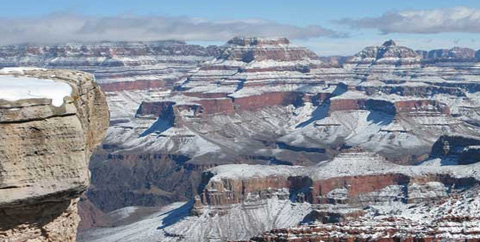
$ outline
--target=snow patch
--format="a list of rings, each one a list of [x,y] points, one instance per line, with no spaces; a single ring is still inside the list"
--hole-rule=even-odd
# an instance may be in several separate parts
[[[0,99],[8,101],[16,101],[26,99],[52,99],[52,105],[58,107],[62,106],[64,102],[63,98],[72,94],[72,88],[68,84],[47,79],[41,79],[29,77],[17,77],[9,75],[0,75]]]
[[[0,74],[17,74],[21,75],[25,74],[25,71],[40,70],[45,71],[43,70],[47,70],[43,68],[31,67],[7,67],[9,68],[4,68],[0,69]]]

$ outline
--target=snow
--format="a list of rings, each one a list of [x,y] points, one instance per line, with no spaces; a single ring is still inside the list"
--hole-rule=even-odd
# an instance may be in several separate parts
[[[22,77],[17,77],[10,75],[0,75],[0,99],[12,102],[25,99],[52,99],[52,105],[58,107],[62,106],[64,102],[64,97],[70,96],[72,92],[71,86],[65,83],[47,79],[41,79],[30,77],[20,76]]]
[[[17,74],[24,75],[25,73],[25,71],[40,70],[46,70],[46,69],[34,67],[8,67],[0,69],[0,74]]]
[[[436,198],[442,198],[447,196],[448,189],[443,183],[437,182],[429,182],[425,184],[418,184],[414,183],[408,187],[408,191],[409,199],[415,199]]]
[[[384,174],[404,174],[408,176],[423,176],[431,174],[447,174],[453,177],[474,177],[480,180],[480,174],[476,172],[480,169],[480,164],[475,164],[459,166],[454,169],[448,166],[438,166],[431,162],[425,163],[419,166],[405,166],[392,163],[377,154],[369,152],[346,152],[338,155],[332,160],[319,163],[316,167],[284,166],[279,165],[275,166],[238,164],[222,165],[208,170],[215,175],[211,180],[216,181],[224,179],[247,179],[272,176],[284,177],[293,176],[308,176],[315,180],[322,180],[337,177],[365,175]],[[431,182],[421,186],[413,184],[409,189],[414,199],[429,194],[428,196],[439,197],[446,195],[447,190],[443,184],[436,182]],[[334,191],[340,195],[341,191]]]
[[[399,201],[391,203],[375,204],[365,207],[366,214],[357,218],[351,218],[339,223],[323,224],[319,222],[309,225],[295,226],[281,232],[267,233],[278,240],[287,241],[294,238],[307,238],[313,236],[336,238],[352,237],[370,240],[374,238],[400,238],[404,239],[415,238],[419,239],[433,237],[442,241],[457,241],[472,240],[477,241],[479,237],[479,231],[480,219],[478,215],[480,211],[480,205],[479,186],[463,191],[456,192],[449,197],[435,197],[435,194],[425,201],[412,204],[406,204]],[[354,211],[346,205],[334,205],[334,210],[328,205],[321,204],[312,206],[314,210],[322,210],[340,212]],[[434,183],[427,183],[424,187],[428,191],[434,187],[445,189]],[[393,196],[397,193],[402,193],[402,189],[390,188]]]
[[[348,189],[346,188],[336,188],[338,189],[334,189],[327,193],[326,196],[328,198],[338,200],[347,200],[348,198]]]
[[[250,62],[247,66],[247,68],[256,69],[269,68],[276,67],[280,67],[301,66],[306,66],[314,64],[315,64],[319,65],[323,63],[319,60],[305,59],[306,60],[292,61],[285,61],[269,60],[255,61],[257,60]]]
[[[244,179],[257,177],[259,178],[271,176],[276,176],[287,177],[299,173],[303,170],[303,167],[297,166],[284,166],[280,165],[274,166],[254,165],[240,164],[232,164],[230,165],[226,165],[218,166],[209,170],[211,172],[216,175],[211,179],[214,181],[218,181],[222,179]]]
[[[430,100],[430,99],[408,96],[402,96],[395,94],[385,94],[380,92],[371,95],[367,95],[366,93],[359,91],[352,91],[350,90],[337,96],[331,98],[331,100],[340,100],[361,99],[380,100],[393,102],[400,101],[412,101],[417,100],[415,101],[426,100]]]
[[[304,84],[298,83],[300,84],[284,83],[278,83],[279,80],[275,80],[276,83],[273,85],[260,86],[250,87],[245,87],[229,95],[229,97],[238,98],[248,97],[261,95],[265,93],[280,92],[293,92],[314,93],[331,93],[334,91],[334,87],[330,87],[323,85],[318,85]]]
[[[143,241],[147,242],[154,241],[174,242],[174,241],[197,242],[209,241],[212,242],[217,242],[229,240],[244,240],[264,231],[276,228],[281,228],[296,225],[311,211],[311,205],[307,203],[293,203],[288,200],[283,200],[273,195],[272,198],[259,201],[246,202],[242,204],[231,205],[228,209],[217,208],[208,206],[203,208],[203,213],[198,216],[188,216],[192,203],[175,203],[167,206],[159,212],[155,213],[140,221],[131,224],[110,228],[101,228],[95,229],[85,232],[80,232],[79,237],[79,241],[99,242],[107,242],[120,241],[124,242],[135,241]]]
[[[109,217],[114,221],[117,220],[121,220],[127,218],[131,215],[136,212],[138,208],[136,207],[125,207],[108,213]]]
[[[324,107],[324,111],[318,111],[309,121],[296,126],[298,127],[277,140],[292,146],[302,147],[319,148],[327,146],[339,139],[343,139],[346,144],[353,146],[359,146],[371,151],[383,151],[391,149],[412,149],[424,146],[428,144],[418,136],[413,133],[405,132],[407,130],[412,130],[412,124],[401,120],[395,120],[393,116],[378,112],[372,112],[365,110],[343,111],[338,111],[330,113],[327,117],[328,107]],[[395,132],[395,136],[392,136],[392,132]]]
[[[371,97],[369,95],[368,97],[365,93],[357,91],[351,91],[349,90],[341,95],[337,96],[331,98],[331,100],[335,100],[354,99],[367,99]]]

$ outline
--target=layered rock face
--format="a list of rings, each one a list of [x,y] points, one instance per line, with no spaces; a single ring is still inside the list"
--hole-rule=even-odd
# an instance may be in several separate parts
[[[444,104],[434,100],[422,99],[417,100],[405,99],[401,100],[375,99],[371,99],[367,96],[363,98],[361,97],[354,97],[350,98],[347,94],[345,96],[337,98],[332,98],[330,101],[330,112],[352,110],[366,110],[377,111],[392,115],[396,117],[403,113],[418,113],[422,112],[429,113],[435,113],[449,115],[451,110]]]
[[[368,47],[358,53],[353,57],[346,61],[346,64],[353,64],[357,65],[362,64],[389,64],[406,65],[419,64],[421,61],[421,57],[413,50],[403,46],[397,46],[393,40],[388,40],[383,45],[379,46]]]
[[[285,38],[272,39],[252,38],[235,37],[227,42],[230,47],[221,54],[219,58],[228,60],[245,62],[248,63],[252,61],[263,61],[267,60],[284,61],[295,61],[309,59],[314,59],[318,58],[316,54],[304,48],[295,48],[289,47],[290,41]]]
[[[87,189],[89,182],[88,162],[93,151],[103,140],[108,124],[109,113],[105,97],[91,74],[80,72],[59,70],[25,69],[1,69],[0,122],[0,212],[2,216],[0,224],[0,241],[75,241],[79,217],[77,211],[78,198]],[[67,90],[63,94],[58,90]]]
[[[220,206],[241,203],[252,198],[259,199],[268,199],[272,191],[287,190],[290,196],[283,198],[298,202],[307,202],[311,204],[328,205],[348,205],[350,209],[357,207],[361,208],[366,204],[387,203],[395,201],[406,203],[415,203],[446,196],[455,190],[467,188],[478,183],[478,179],[470,173],[466,167],[457,170],[458,174],[453,174],[447,169],[421,166],[409,167],[392,164],[379,156],[363,152],[345,152],[328,162],[323,163],[313,168],[299,167],[266,167],[246,165],[238,165],[222,166],[212,169],[204,174],[198,201],[195,208],[201,209],[205,206]]]

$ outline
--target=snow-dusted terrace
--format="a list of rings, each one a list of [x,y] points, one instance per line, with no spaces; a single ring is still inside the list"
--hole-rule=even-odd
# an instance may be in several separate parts
[[[314,168],[310,167],[288,166],[247,165],[246,164],[230,165],[224,165],[209,169],[214,175],[213,180],[228,179],[243,179],[258,178],[272,176],[288,177],[289,176],[309,176],[315,179],[326,179],[335,177],[382,174],[404,174],[410,176],[422,176],[432,174],[448,174],[454,177],[473,177],[480,180],[480,174],[476,171],[480,170],[480,164],[458,166],[453,169],[448,166],[438,166],[439,162],[432,160],[416,166],[405,166],[394,164],[377,155],[367,152],[355,152],[351,153],[344,153],[330,161],[322,162]]]

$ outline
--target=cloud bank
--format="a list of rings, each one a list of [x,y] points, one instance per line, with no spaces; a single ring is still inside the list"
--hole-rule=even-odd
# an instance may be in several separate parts
[[[0,44],[33,43],[55,43],[73,41],[140,41],[163,40],[206,41],[224,41],[236,36],[276,37],[280,35],[292,39],[306,39],[318,37],[329,37],[333,38],[346,37],[344,34],[316,25],[303,27],[259,19],[213,21],[204,19],[185,17],[155,16],[131,16],[95,17],[63,13],[33,18],[0,18],[0,32],[2,36]]]
[[[436,33],[480,33],[480,9],[464,7],[457,7],[453,8],[438,9],[424,10],[392,11],[386,13],[379,17],[370,17],[357,19],[347,18],[335,21],[337,23],[347,25],[353,28],[362,29],[378,29],[382,34],[397,33],[433,34]]]

